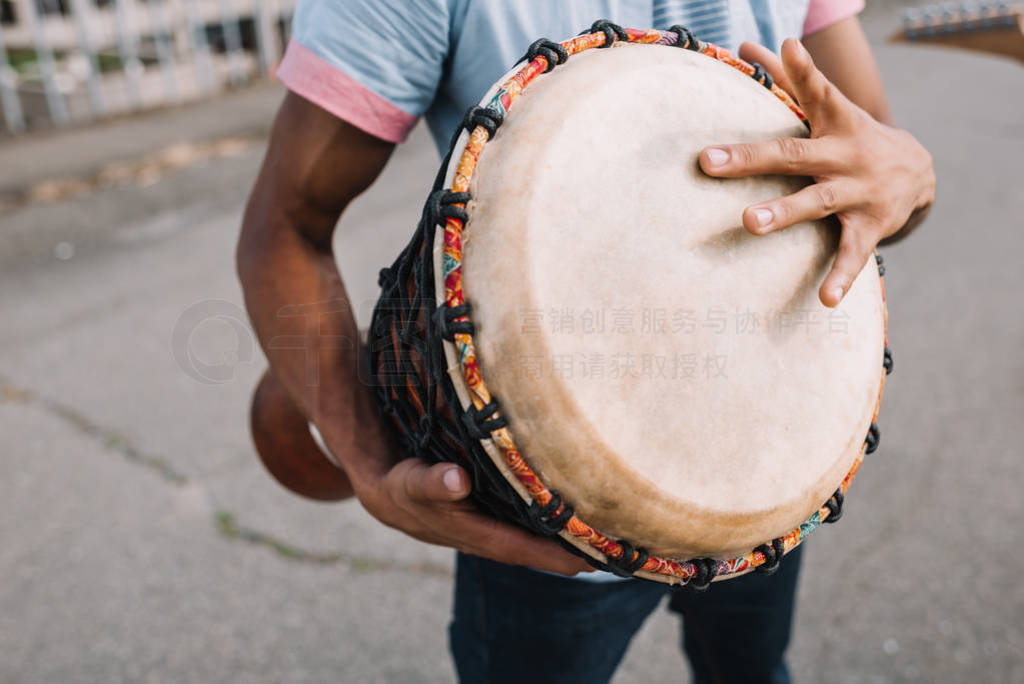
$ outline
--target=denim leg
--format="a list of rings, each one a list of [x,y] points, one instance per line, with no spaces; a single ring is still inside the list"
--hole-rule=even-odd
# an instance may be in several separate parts
[[[459,553],[457,559],[453,620],[449,629],[450,645],[460,681],[466,684],[516,682],[572,684],[577,682],[589,684],[607,682],[615,671],[633,636],[667,591],[666,586],[644,581],[594,582],[551,575],[520,567],[510,566]]]
[[[746,684],[789,684],[789,676],[784,659],[784,654],[790,638],[799,570],[803,549],[801,545],[785,556],[776,572],[770,576],[752,573],[736,579],[715,583],[705,592],[672,591],[669,605],[670,609],[682,614],[684,626],[683,647],[693,668],[695,684],[730,684],[737,681]]]

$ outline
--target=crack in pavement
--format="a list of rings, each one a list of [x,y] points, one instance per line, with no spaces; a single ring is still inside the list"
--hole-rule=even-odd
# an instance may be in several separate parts
[[[234,515],[227,510],[219,510],[214,513],[215,525],[222,536],[269,548],[279,555],[292,560],[324,565],[343,564],[358,572],[370,572],[382,570],[396,570],[448,578],[452,576],[452,570],[444,565],[428,561],[411,563],[354,554],[341,551],[329,552],[312,552],[296,547],[273,536],[239,524]]]
[[[124,435],[114,430],[100,426],[75,409],[67,405],[42,396],[30,390],[17,386],[0,376],[0,402],[30,404],[41,407],[51,415],[60,419],[80,433],[104,443],[107,448],[118,453],[128,461],[145,467],[156,472],[166,481],[177,486],[188,484],[188,478],[163,459],[159,457],[143,453],[131,444]]]
[[[204,492],[207,498],[211,522],[218,535],[225,540],[238,541],[271,550],[278,556],[292,561],[326,566],[341,565],[358,572],[395,571],[419,575],[451,578],[452,570],[444,565],[430,561],[410,562],[340,551],[311,551],[270,534],[239,523],[236,513],[217,506],[210,492]],[[11,403],[37,406],[83,435],[100,442],[109,450],[118,454],[131,464],[143,467],[158,474],[163,481],[175,487],[183,487],[190,484],[190,479],[161,457],[143,452],[132,444],[124,434],[97,424],[75,408],[19,386],[0,375],[0,404]]]

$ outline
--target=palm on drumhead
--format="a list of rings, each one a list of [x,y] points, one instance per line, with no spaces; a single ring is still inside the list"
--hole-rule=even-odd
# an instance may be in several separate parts
[[[793,38],[783,44],[781,59],[763,47],[745,42],[739,52],[744,59],[761,63],[779,87],[784,89],[801,105],[811,126],[811,138],[783,138],[761,143],[722,145],[704,149],[699,157],[702,169],[711,176],[731,178],[765,174],[809,175],[815,182],[794,194],[745,208],[742,225],[758,236],[805,221],[836,215],[842,228],[836,260],[818,291],[823,305],[838,306],[877,245],[888,238],[900,239],[919,223],[934,199],[935,181],[930,155],[911,134],[878,121],[839,91],[819,70],[802,44]]]

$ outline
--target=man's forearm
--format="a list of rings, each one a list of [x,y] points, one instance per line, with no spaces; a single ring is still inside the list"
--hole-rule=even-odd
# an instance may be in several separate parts
[[[276,378],[286,388],[300,410],[320,428],[326,442],[355,482],[363,475],[375,475],[387,469],[387,442],[368,391],[358,374],[359,338],[356,323],[331,251],[311,243],[292,225],[295,220],[331,220],[319,217],[296,217],[263,204],[256,193],[247,211],[237,255],[237,267],[251,321]]]

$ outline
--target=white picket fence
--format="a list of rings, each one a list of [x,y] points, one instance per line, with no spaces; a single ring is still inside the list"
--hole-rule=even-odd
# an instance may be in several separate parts
[[[271,72],[279,60],[297,0],[0,0],[0,104],[7,133],[53,125],[57,126],[206,97],[228,86],[239,86]]]

